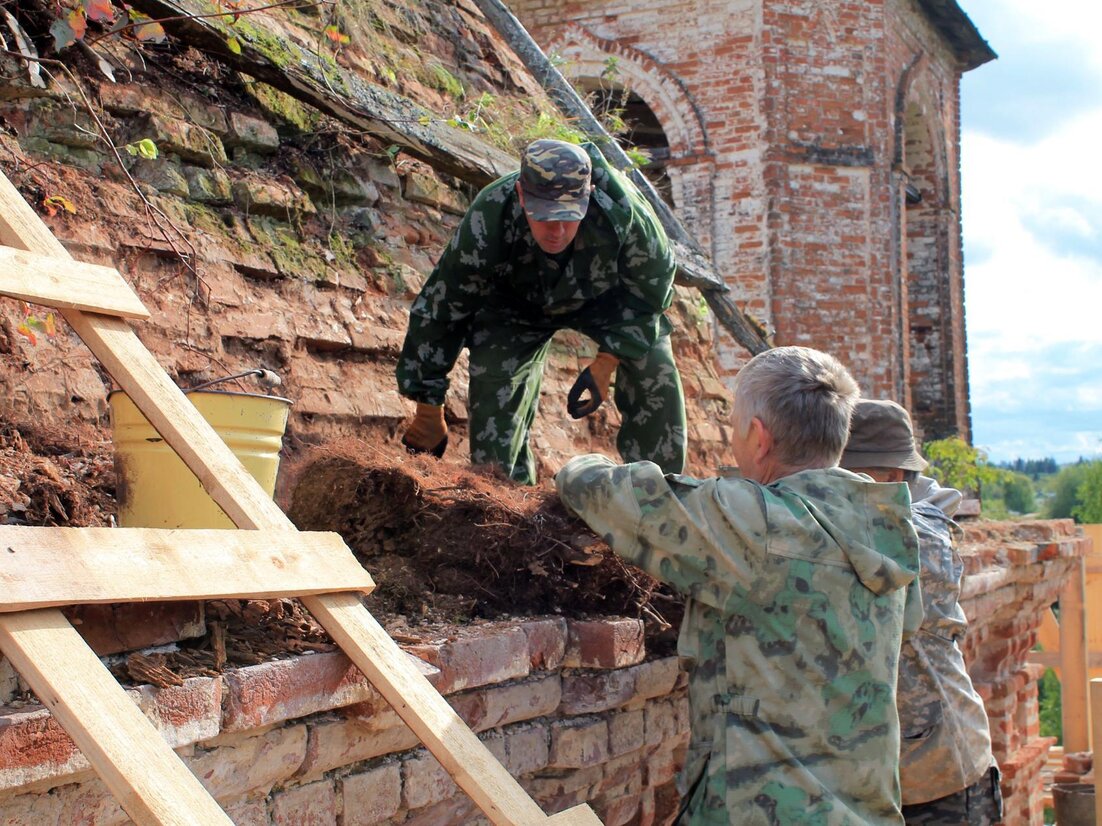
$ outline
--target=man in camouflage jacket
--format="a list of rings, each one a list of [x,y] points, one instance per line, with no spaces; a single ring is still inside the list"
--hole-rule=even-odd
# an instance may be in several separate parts
[[[918,627],[922,604],[916,589],[917,542],[910,520],[910,500],[906,485],[881,485],[837,467],[858,389],[846,369],[829,355],[805,348],[784,346],[752,358],[736,378],[733,451],[743,477],[700,480],[670,475],[647,461],[619,466],[598,455],[576,457],[555,476],[561,499],[620,555],[689,597],[677,647],[689,669],[691,741],[680,781],[684,807],[678,822],[684,826],[794,824],[825,826],[902,825],[898,776],[899,729],[894,698],[899,648],[904,626]]]
[[[535,483],[535,463],[527,442],[536,413],[543,370],[554,332],[573,328],[597,342],[598,352],[572,389],[568,409],[575,418],[591,414],[608,395],[612,374],[616,370],[615,403],[623,418],[616,445],[625,460],[650,459],[670,473],[682,470],[686,452],[684,399],[669,340],[671,325],[663,313],[672,301],[674,264],[666,235],[650,206],[629,179],[610,167],[595,146],[538,139],[525,150],[520,171],[497,180],[479,193],[411,308],[409,326],[396,371],[400,393],[418,403],[417,414],[402,440],[409,449],[442,455],[448,437],[443,410],[449,375],[464,345],[470,349],[469,409],[472,462],[500,464],[516,481]]]
[[[958,602],[963,565],[953,545],[961,530],[952,519],[962,498],[958,491],[940,487],[935,480],[918,474],[928,466],[916,449],[908,411],[892,401],[861,400],[855,409],[849,441],[839,464],[883,482],[906,481],[911,490],[913,518],[919,541],[924,620],[918,632],[902,642],[897,699],[902,738],[900,766],[904,820],[914,826],[990,826],[1001,820],[999,776],[992,753],[988,719],[981,699],[975,691],[957,642],[965,633],[968,622]]]

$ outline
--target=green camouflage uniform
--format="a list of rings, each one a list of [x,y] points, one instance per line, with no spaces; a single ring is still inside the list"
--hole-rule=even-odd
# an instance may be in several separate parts
[[[405,397],[428,404],[442,404],[449,384],[448,376],[463,346],[470,348],[470,434],[472,462],[500,464],[516,481],[535,482],[535,463],[528,446],[528,433],[536,414],[543,369],[552,336],[558,329],[574,329],[595,340],[600,350],[618,357],[614,398],[623,420],[616,444],[625,460],[650,459],[672,473],[683,469],[686,451],[686,428],[682,387],[669,342],[670,323],[663,314],[672,301],[674,264],[666,236],[651,208],[632,183],[608,165],[594,145],[583,144],[593,163],[591,203],[571,248],[555,256],[544,253],[534,241],[515,191],[518,172],[502,178],[481,190],[411,308],[410,322],[397,369],[398,388]]]
[[[991,824],[999,822],[998,785],[989,781],[990,769],[994,765],[988,721],[981,698],[974,689],[957,642],[967,630],[967,620],[958,602],[963,566],[952,540],[961,530],[951,519],[962,498],[958,491],[940,487],[932,478],[922,477],[912,484],[914,524],[919,541],[924,619],[919,632],[904,641],[901,652],[897,700],[902,736],[900,772],[905,816],[908,823],[967,824]],[[963,794],[975,784],[978,788]]]
[[[620,555],[689,597],[678,646],[690,672],[691,743],[681,781],[687,808],[679,823],[697,825],[815,824],[822,826],[902,823],[898,774],[899,733],[894,693],[901,635],[921,622],[921,600],[917,588],[917,542],[911,525],[907,485],[877,484],[840,468],[802,471],[765,486],[741,479],[697,479],[665,475],[647,461],[619,467],[599,455],[574,458],[555,478],[562,500]]]

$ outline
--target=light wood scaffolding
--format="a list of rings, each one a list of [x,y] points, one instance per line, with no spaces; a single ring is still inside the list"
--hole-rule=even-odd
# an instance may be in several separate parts
[[[362,604],[359,596],[375,586],[340,538],[333,534],[298,532],[138,339],[128,320],[150,316],[117,270],[75,262],[5,176],[0,173],[0,293],[59,310],[96,357],[239,529],[228,531],[0,527],[0,605],[0,648],[77,744],[130,817],[138,824],[227,824],[231,822],[56,607],[66,604],[195,598],[297,596],[493,824],[581,826],[601,823],[586,804],[548,817],[413,665]],[[141,566],[142,576],[124,575],[122,563]]]

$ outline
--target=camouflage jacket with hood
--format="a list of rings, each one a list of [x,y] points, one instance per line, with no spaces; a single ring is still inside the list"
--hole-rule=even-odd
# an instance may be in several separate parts
[[[983,703],[975,690],[957,643],[967,629],[967,620],[959,602],[963,565],[953,545],[961,530],[952,519],[962,498],[958,491],[941,487],[932,479],[923,476],[911,484],[913,500],[913,520],[919,541],[924,619],[918,632],[902,643],[897,700],[902,736],[900,771],[904,805],[917,805],[959,792],[977,782],[994,763],[988,721]]]
[[[514,321],[552,330],[572,328],[594,337],[600,350],[623,359],[640,359],[672,326],[663,314],[672,301],[675,266],[667,237],[650,205],[626,177],[609,166],[594,144],[582,144],[591,158],[593,188],[588,209],[571,249],[555,256],[544,253],[533,239],[514,187],[520,172],[499,178],[480,192],[412,305],[407,334],[397,368],[399,391],[419,403],[443,404],[449,374],[476,323],[492,324],[497,320]]]
[[[679,654],[688,660],[692,739],[681,780],[688,803],[681,824],[817,824],[902,824],[898,775],[899,733],[894,692],[903,627],[916,628],[921,619],[916,536],[911,525],[907,485],[879,484],[839,468],[801,471],[766,486],[742,479],[698,479],[664,474],[648,461],[620,466],[599,455],[574,458],[555,478],[561,499],[619,554],[689,597],[679,639]]]

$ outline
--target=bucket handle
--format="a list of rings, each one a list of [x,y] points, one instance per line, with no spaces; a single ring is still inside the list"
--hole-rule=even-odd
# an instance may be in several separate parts
[[[182,391],[186,394],[201,390],[223,382],[254,376],[266,390],[270,390],[281,385],[282,380],[275,372],[262,368],[254,368],[236,374],[210,380]]]

